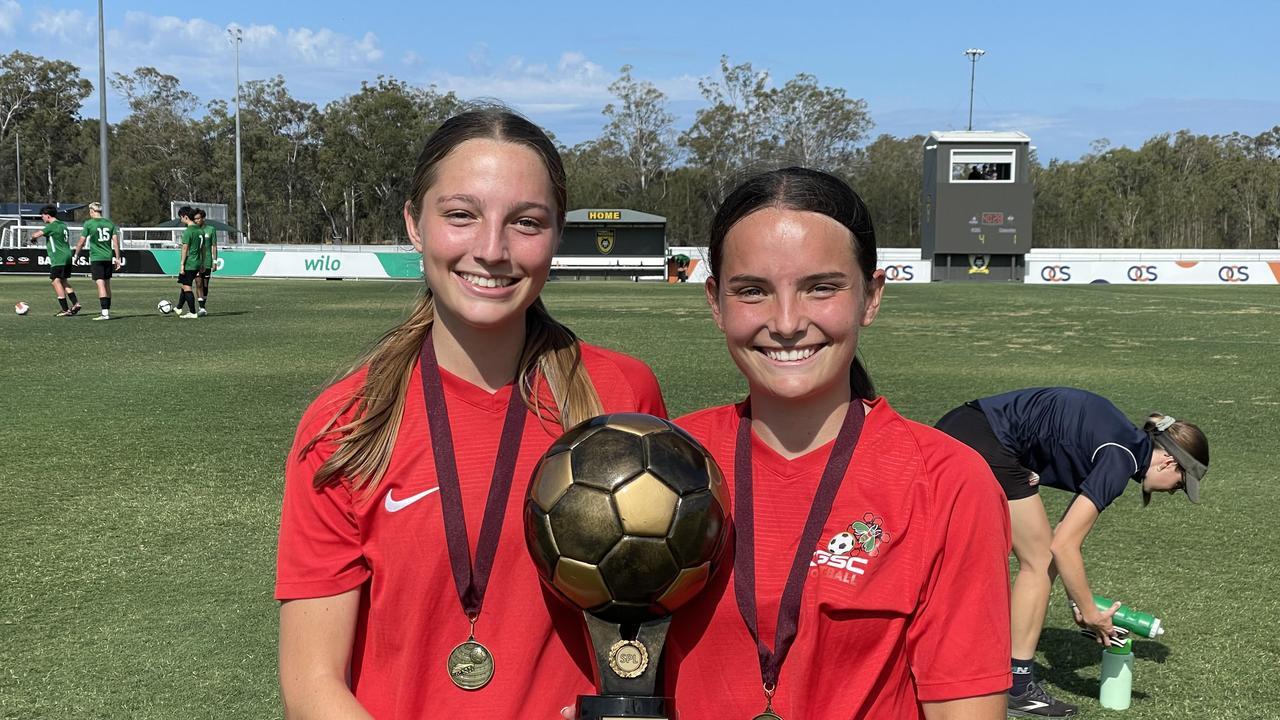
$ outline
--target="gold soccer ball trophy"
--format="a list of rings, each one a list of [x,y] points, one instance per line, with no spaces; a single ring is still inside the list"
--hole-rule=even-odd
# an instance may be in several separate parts
[[[577,720],[608,718],[668,718],[670,699],[654,696],[658,661],[670,621],[670,614],[702,591],[714,574],[728,535],[728,510],[722,474],[708,452],[686,432],[666,420],[643,414],[626,413],[594,417],[565,432],[547,451],[533,473],[524,515],[527,545],[543,582],[568,602],[583,610],[595,651],[601,695],[579,697]]]

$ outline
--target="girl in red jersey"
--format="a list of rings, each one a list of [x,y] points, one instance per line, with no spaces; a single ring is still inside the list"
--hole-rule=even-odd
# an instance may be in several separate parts
[[[279,545],[276,595],[281,605],[280,667],[283,702],[290,718],[420,718],[453,715],[502,719],[556,714],[565,697],[592,691],[590,668],[571,659],[591,657],[586,648],[567,648],[552,623],[581,623],[578,616],[544,595],[522,538],[520,493],[537,460],[564,428],[603,412],[666,413],[656,380],[647,366],[632,358],[588,345],[551,318],[539,297],[565,222],[565,176],[559,154],[541,129],[509,111],[486,108],[450,118],[425,142],[403,213],[409,236],[422,255],[427,288],[408,320],[386,334],[346,377],[324,391],[305,413],[288,459]]]
[[[773,718],[792,720],[1003,718],[1010,677],[1005,652],[1009,648],[1007,562],[1010,534],[1002,493],[980,456],[942,433],[902,418],[877,394],[856,355],[860,329],[874,321],[880,305],[885,275],[877,269],[874,233],[866,207],[845,183],[825,173],[794,167],[754,176],[729,195],[712,222],[707,299],[730,354],[749,384],[749,397],[741,403],[698,411],[677,421],[707,447],[724,471],[733,502],[735,537],[731,572],[675,616],[667,646],[667,692],[674,695],[681,720]]]

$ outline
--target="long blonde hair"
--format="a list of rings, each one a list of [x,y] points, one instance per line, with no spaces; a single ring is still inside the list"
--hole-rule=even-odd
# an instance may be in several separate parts
[[[418,356],[435,319],[434,294],[427,288],[406,321],[385,334],[372,349],[356,362],[347,377],[367,367],[367,375],[361,388],[345,401],[321,430],[298,451],[302,457],[327,437],[335,440],[338,447],[317,470],[312,481],[317,488],[346,478],[354,489],[372,495],[387,470],[402,421],[409,386]],[[545,421],[555,422],[565,429],[602,412],[602,405],[583,365],[578,338],[566,327],[552,318],[540,297],[526,311],[524,345],[518,365],[519,391],[526,405]],[[439,163],[455,148],[470,139],[491,139],[524,145],[538,153],[552,181],[557,202],[558,226],[563,228],[566,203],[566,185],[563,164],[558,152],[542,130],[526,119],[504,107],[468,111],[450,118],[427,140],[417,162],[408,207],[414,219],[421,214],[420,202],[435,180]],[[557,405],[549,408],[540,400],[539,387],[544,382]],[[339,425],[339,419],[355,407],[350,420]]]

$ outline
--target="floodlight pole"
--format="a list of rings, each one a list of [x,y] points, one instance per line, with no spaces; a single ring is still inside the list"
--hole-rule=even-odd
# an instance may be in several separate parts
[[[20,144],[20,135],[16,130],[14,135],[15,143],[15,156],[17,203],[17,225],[15,241],[15,245],[20,246],[21,242],[22,214],[22,200],[23,196],[22,191]]]
[[[108,136],[106,75],[105,68],[105,38],[103,14],[103,0],[98,0],[99,46],[99,97],[100,113],[99,132],[100,154],[100,196],[99,201],[102,206],[102,213],[104,217],[110,217],[110,198],[108,165]]]
[[[969,97],[969,111],[968,130],[972,131],[974,87],[974,82],[976,71],[976,63],[980,57],[986,54],[984,50],[976,48],[969,48],[963,53],[971,59],[971,83]]]
[[[243,197],[240,110],[240,47],[242,43],[243,35],[242,28],[234,27],[227,30],[235,47],[236,85],[235,108],[235,156],[236,178],[236,225],[239,243],[245,243],[245,236],[243,218]]]

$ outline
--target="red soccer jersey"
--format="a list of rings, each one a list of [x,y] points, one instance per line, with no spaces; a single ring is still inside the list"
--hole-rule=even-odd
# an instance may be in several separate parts
[[[800,611],[798,634],[782,669],[772,706],[783,718],[907,720],[923,717],[918,701],[942,701],[1002,692],[1010,686],[1009,590],[1007,561],[1011,540],[1007,503],[987,464],[973,451],[937,430],[903,419],[881,398],[872,402],[861,437],[811,559]],[[667,645],[667,693],[675,696],[681,720],[752,718],[765,704],[756,647],[738,610],[728,553],[726,569],[707,591],[675,614]],[[772,649],[782,591],[815,492],[834,442],[793,460],[786,459],[753,435],[753,455],[758,623],[761,638]],[[707,447],[722,468],[733,498],[734,446],[743,405],[728,405],[695,412],[676,421]]]
[[[527,482],[537,461],[562,429],[530,414],[525,425],[504,524],[475,638],[492,650],[496,673],[481,691],[463,691],[452,684],[445,664],[449,651],[467,638],[469,629],[452,576],[420,375],[415,366],[400,429],[388,470],[372,497],[359,497],[346,482],[315,490],[312,475],[336,447],[327,441],[299,460],[298,451],[365,380],[361,372],[325,390],[304,415],[288,459],[279,543],[276,594],[278,600],[324,597],[360,588],[362,593],[350,670],[350,684],[358,701],[376,718],[424,718],[459,714],[481,718],[554,718],[581,693],[593,693],[591,657],[583,632],[559,634],[552,629],[582,627],[582,615],[544,591],[525,545],[522,515]],[[502,427],[513,384],[492,394],[441,370],[473,562]],[[645,364],[627,356],[582,344],[583,363],[607,412],[643,412],[665,417],[666,411],[655,376]],[[566,647],[579,637],[583,647]]]

